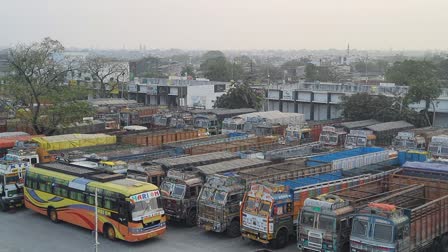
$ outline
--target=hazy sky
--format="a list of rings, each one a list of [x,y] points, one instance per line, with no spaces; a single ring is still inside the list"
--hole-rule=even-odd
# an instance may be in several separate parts
[[[138,48],[140,44],[145,44],[147,48],[217,49],[310,49],[345,48],[349,42],[352,48],[363,49],[448,49],[448,0],[207,0],[0,0],[0,46],[9,46],[19,42],[27,42],[39,40],[47,36],[60,40],[66,46],[108,48]]]

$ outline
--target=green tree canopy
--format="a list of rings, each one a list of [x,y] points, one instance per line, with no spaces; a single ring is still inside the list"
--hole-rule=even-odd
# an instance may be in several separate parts
[[[231,109],[242,108],[252,108],[259,109],[262,107],[265,95],[263,90],[257,91],[253,89],[247,84],[236,84],[227,91],[227,93],[217,98],[214,106],[217,108],[227,108]]]
[[[61,43],[50,38],[45,38],[44,40],[28,45],[18,45],[9,51],[8,60],[11,70],[11,72],[5,85],[5,97],[15,104],[20,104],[21,107],[19,115],[20,118],[31,125],[37,134],[53,134],[58,125],[68,124],[73,122],[80,121],[83,117],[90,116],[93,110],[86,101],[79,101],[87,96],[87,91],[83,87],[77,86],[72,86],[63,84],[64,79],[68,72],[73,70],[73,64],[65,59],[63,60],[58,60],[63,52],[64,48]]]

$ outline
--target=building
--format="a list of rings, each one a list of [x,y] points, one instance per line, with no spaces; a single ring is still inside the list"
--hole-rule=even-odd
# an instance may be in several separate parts
[[[213,106],[217,98],[226,92],[230,86],[230,83],[226,82],[219,82],[204,80],[191,80],[179,78],[170,79],[150,78],[135,78],[128,86],[129,99],[133,99],[140,103],[147,105],[163,105],[171,107],[181,106],[184,107],[195,107],[209,109],[213,108]]]

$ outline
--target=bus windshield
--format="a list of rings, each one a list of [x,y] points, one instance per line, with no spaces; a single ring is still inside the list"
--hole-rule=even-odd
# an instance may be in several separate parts
[[[150,198],[145,200],[136,202],[134,203],[134,207],[132,211],[132,218],[134,221],[138,221],[142,217],[146,216],[155,210],[159,209],[159,198],[153,197],[155,198]]]

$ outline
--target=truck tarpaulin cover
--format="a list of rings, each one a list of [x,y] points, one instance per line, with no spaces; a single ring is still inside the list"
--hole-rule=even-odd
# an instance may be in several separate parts
[[[56,150],[60,150],[84,147],[100,145],[115,144],[116,142],[116,136],[112,136],[104,134],[68,134],[66,135],[62,135],[42,137],[33,137],[32,140],[38,143],[40,147],[48,151]]]

